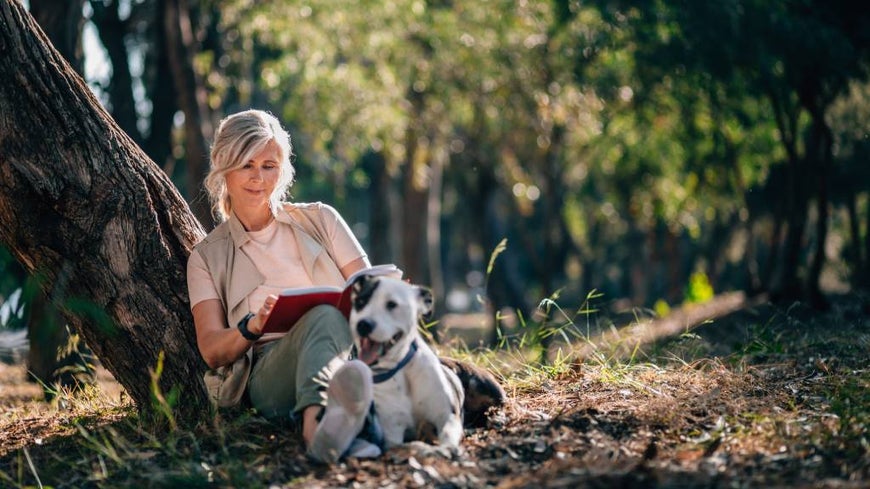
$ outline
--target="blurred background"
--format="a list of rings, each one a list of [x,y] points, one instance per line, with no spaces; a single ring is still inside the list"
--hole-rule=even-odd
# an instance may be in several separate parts
[[[202,187],[213,130],[224,115],[248,108],[266,109],[280,118],[292,135],[297,173],[291,200],[328,202],[341,211],[375,263],[396,262],[413,282],[432,286],[442,315],[474,316],[490,323],[531,320],[541,299],[552,299],[564,308],[581,308],[594,296],[600,306],[613,309],[644,308],[662,314],[684,302],[702,302],[728,290],[767,295],[777,301],[803,300],[824,308],[826,294],[851,292],[870,285],[870,166],[870,53],[870,8],[860,2],[837,0],[608,1],[534,0],[221,1],[217,0],[31,0],[25,4],[55,46],[82,76],[119,125],[173,180],[207,229],[214,225]],[[27,305],[39,300],[24,273],[5,251],[0,251],[0,323],[9,328],[28,320]]]

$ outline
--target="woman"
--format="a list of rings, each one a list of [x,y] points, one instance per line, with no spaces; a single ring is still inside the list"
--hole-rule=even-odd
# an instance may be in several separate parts
[[[310,455],[318,460],[332,462],[346,454],[356,456],[378,456],[381,450],[375,445],[355,438],[363,427],[372,397],[371,376],[367,366],[357,360],[346,362],[352,342],[346,320],[334,307],[320,306],[310,310],[286,335],[262,337],[263,325],[281,289],[319,285],[342,285],[353,272],[370,267],[368,258],[342,218],[333,208],[322,204],[293,204],[281,202],[293,181],[290,137],[273,115],[252,109],[225,118],[218,127],[211,153],[211,168],[205,184],[221,223],[193,249],[188,264],[188,287],[200,353],[210,368],[227,370],[236,364],[253,365],[240,375],[239,395],[227,397],[211,392],[224,405],[237,403],[243,389],[253,407],[269,418],[301,417],[302,434]]]

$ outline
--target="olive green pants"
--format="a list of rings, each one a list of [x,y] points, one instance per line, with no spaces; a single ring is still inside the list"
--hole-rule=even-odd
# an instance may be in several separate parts
[[[257,352],[247,387],[252,406],[263,415],[269,418],[294,417],[306,407],[313,405],[326,405],[326,388],[332,375],[349,357],[352,341],[347,320],[336,308],[329,306],[317,306],[303,316],[286,336],[265,345]]]

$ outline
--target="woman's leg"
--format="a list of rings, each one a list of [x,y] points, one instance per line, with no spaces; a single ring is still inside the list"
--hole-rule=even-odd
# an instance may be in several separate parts
[[[318,306],[305,314],[286,336],[266,346],[253,367],[248,385],[248,393],[253,406],[266,417],[279,418],[293,415],[305,418],[316,417],[318,406],[326,406],[326,389],[329,381],[348,356],[352,342],[347,321],[336,308],[328,306]]]
[[[372,399],[371,373],[367,366],[358,361],[347,361],[352,343],[352,339],[346,319],[336,308],[328,306],[319,306],[308,312],[291,330],[286,336],[267,346],[254,365],[248,385],[248,393],[254,407],[267,417],[300,416],[302,420],[302,434],[310,455],[324,462],[335,462],[349,450],[353,456],[376,456],[380,454],[380,448],[364,441],[356,443],[354,439],[363,427]]]
[[[380,449],[366,441],[360,439],[355,447],[355,440],[364,428],[366,418],[372,403],[373,395],[372,377],[369,367],[359,360],[349,360],[335,374],[330,381],[328,388],[328,398],[327,405],[307,444],[309,455],[323,462],[335,463],[345,455],[370,457],[380,455]]]

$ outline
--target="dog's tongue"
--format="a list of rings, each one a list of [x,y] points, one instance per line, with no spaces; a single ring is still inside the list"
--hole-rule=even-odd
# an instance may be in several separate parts
[[[378,360],[379,354],[380,344],[371,340],[370,338],[361,338],[360,343],[360,350],[358,353],[358,359],[370,366]]]

